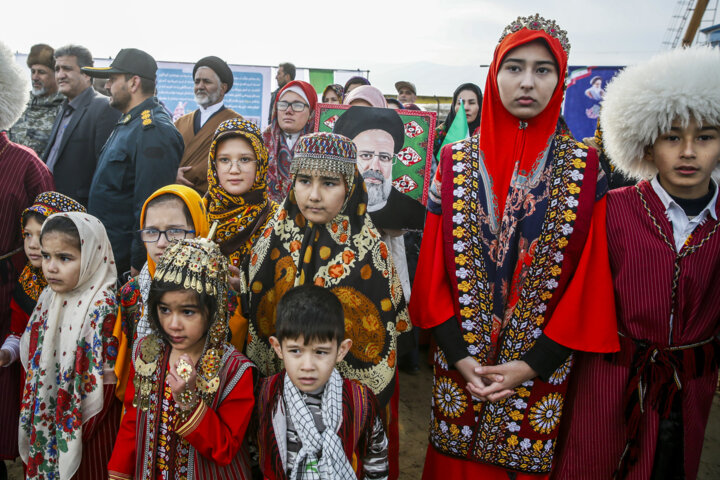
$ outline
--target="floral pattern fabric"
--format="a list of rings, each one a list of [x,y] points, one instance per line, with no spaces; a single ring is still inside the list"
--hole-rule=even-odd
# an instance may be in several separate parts
[[[85,207],[69,197],[57,192],[49,191],[38,195],[31,206],[24,210],[21,216],[21,230],[24,234],[23,218],[27,212],[32,212],[37,213],[47,218],[49,216],[56,213],[65,212],[86,212]],[[41,268],[35,268],[28,262],[18,278],[18,281],[26,295],[33,301],[36,302],[42,291],[47,285]]]
[[[27,479],[71,478],[78,468],[82,457],[82,425],[100,412],[104,403],[103,383],[114,383],[112,372],[117,354],[117,339],[111,336],[117,313],[115,284],[117,275],[111,247],[103,226],[97,218],[81,213],[60,213],[72,220],[79,232],[81,241],[81,272],[77,286],[68,293],[56,293],[50,288],[44,290],[21,340],[21,360],[27,373],[21,404],[19,445],[21,457],[27,466]]]
[[[208,217],[210,222],[219,221],[215,237],[224,254],[229,256],[231,263],[236,267],[245,259],[268,221],[276,212],[277,204],[268,198],[267,184],[268,154],[259,131],[255,125],[242,119],[232,119],[221,123],[216,132],[210,148],[208,167],[208,192],[206,196],[208,207]],[[215,159],[218,144],[223,140],[232,137],[241,137],[250,142],[257,158],[255,180],[249,191],[242,195],[232,195],[223,188],[219,181]]]
[[[454,189],[442,192],[442,206],[430,201],[430,211],[440,211],[452,222],[449,233],[458,297],[458,320],[470,354],[483,364],[499,364],[520,359],[535,343],[525,340],[539,337],[557,299],[562,293],[569,276],[563,274],[564,267],[575,263],[578,248],[567,249],[572,240],[574,246],[587,228],[588,217],[580,216],[580,193],[592,188],[592,195],[585,195],[583,202],[594,202],[596,194],[603,195],[606,187],[602,176],[596,190],[597,160],[589,168],[586,148],[558,131],[532,169],[525,175],[515,175],[511,181],[502,222],[497,222],[492,214],[492,191],[484,188],[486,175],[479,148],[478,136],[451,146],[453,163],[444,165],[442,177]],[[487,463],[533,473],[545,473],[550,471],[572,357],[546,383],[537,378],[518,387],[514,396],[498,402],[483,402],[463,396],[463,376],[448,366],[442,352],[435,354],[435,372],[430,439],[439,451],[449,455],[474,458]],[[582,222],[578,236],[573,236],[577,221]]]
[[[340,298],[345,313],[346,337],[354,341],[346,359],[338,364],[338,369],[345,378],[355,379],[369,386],[377,396],[381,405],[387,404],[393,391],[397,354],[398,336],[411,328],[401,286],[386,244],[380,240],[380,235],[366,212],[367,196],[364,183],[355,168],[354,177],[342,211],[326,225],[309,223],[301,213],[292,190],[277,213],[273,223],[263,231],[250,257],[248,281],[249,297],[249,328],[247,346],[248,355],[258,367],[264,377],[278,373],[282,367],[269,343],[269,337],[274,334],[275,315],[277,304],[284,294],[294,286],[311,282],[329,289]]]

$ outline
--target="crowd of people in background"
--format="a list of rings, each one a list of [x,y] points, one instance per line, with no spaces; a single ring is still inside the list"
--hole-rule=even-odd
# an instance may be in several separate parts
[[[21,458],[27,479],[399,479],[399,369],[418,373],[420,330],[431,339],[432,391],[421,392],[432,404],[423,478],[550,479],[695,478],[720,364],[720,210],[715,173],[720,162],[720,50],[707,47],[672,50],[622,70],[599,97],[602,106],[596,137],[576,140],[561,116],[571,41],[557,23],[536,14],[510,22],[495,49],[484,90],[460,78],[447,116],[436,128],[428,199],[419,217],[425,220],[396,231],[377,223],[382,206],[407,200],[391,183],[392,165],[403,146],[406,128],[394,110],[420,110],[415,83],[399,80],[389,96],[361,76],[320,89],[297,79],[293,63],[279,64],[265,131],[224,104],[234,82],[232,70],[222,58],[207,55],[192,66],[196,110],[174,120],[157,95],[157,62],[148,52],[122,48],[107,67],[95,67],[90,51],[81,45],[33,45],[27,58],[32,89],[7,46],[0,46],[0,480],[6,478],[3,460]],[[314,132],[319,103],[348,105],[329,133]],[[466,125],[467,137],[448,144],[451,126]],[[98,78],[106,93],[93,88]]]

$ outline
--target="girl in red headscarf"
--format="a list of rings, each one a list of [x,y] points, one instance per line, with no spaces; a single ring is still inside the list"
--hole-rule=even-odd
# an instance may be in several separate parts
[[[434,354],[434,376],[430,441],[423,478],[460,478],[507,479],[510,471],[516,472],[516,478],[545,478],[550,472],[572,360],[572,351],[612,352],[618,349],[613,296],[605,233],[605,193],[607,186],[594,151],[575,141],[559,124],[569,47],[565,32],[552,21],[536,16],[519,18],[505,29],[494,55],[485,90],[479,135],[445,147],[433,184],[411,306],[411,318],[418,327],[431,329],[439,347]]]

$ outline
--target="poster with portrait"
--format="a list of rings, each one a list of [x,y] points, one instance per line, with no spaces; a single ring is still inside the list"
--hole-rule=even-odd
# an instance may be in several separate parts
[[[315,131],[340,133],[353,140],[358,150],[358,170],[365,180],[368,191],[368,210],[376,226],[387,229],[419,230],[423,229],[430,180],[436,119],[436,112],[430,112],[329,104],[319,103],[316,109]]]
[[[606,85],[623,67],[615,66],[605,67],[569,67],[569,68],[563,115],[574,137],[580,141],[584,138],[594,136],[600,112],[600,105],[604,97]]]

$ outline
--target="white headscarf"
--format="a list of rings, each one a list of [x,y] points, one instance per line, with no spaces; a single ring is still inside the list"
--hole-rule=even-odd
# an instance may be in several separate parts
[[[21,340],[20,357],[27,374],[21,408],[19,438],[19,448],[22,459],[28,466],[28,479],[39,459],[43,468],[58,473],[60,479],[70,479],[78,469],[82,456],[82,425],[103,409],[103,384],[116,383],[113,371],[118,342],[111,338],[116,312],[116,268],[110,243],[103,225],[98,219],[88,214],[73,212],[50,215],[44,224],[43,231],[53,218],[61,216],[69,218],[78,229],[81,245],[80,272],[77,286],[67,293],[56,293],[49,286],[42,292]]]

